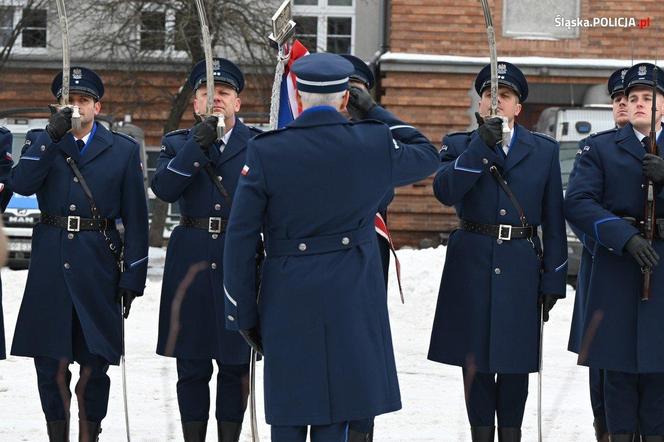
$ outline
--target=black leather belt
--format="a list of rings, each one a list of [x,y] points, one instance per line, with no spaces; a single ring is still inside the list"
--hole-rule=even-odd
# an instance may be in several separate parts
[[[482,234],[503,240],[522,239],[526,239],[535,237],[537,233],[537,226],[530,226],[522,227],[503,224],[497,225],[491,225],[481,224],[463,220],[460,220],[460,229],[467,231]]]
[[[184,227],[190,228],[194,228],[204,230],[210,233],[219,234],[224,232],[226,228],[227,224],[227,220],[223,219],[220,217],[198,218],[181,215],[180,220],[180,224]]]
[[[94,231],[115,230],[116,228],[115,221],[111,219],[101,219],[83,218],[79,216],[60,216],[52,215],[42,212],[40,216],[40,223],[61,228],[70,232],[89,231]]]

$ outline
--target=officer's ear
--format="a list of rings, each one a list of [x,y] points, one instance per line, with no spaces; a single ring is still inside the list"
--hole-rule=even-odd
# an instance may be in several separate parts
[[[100,113],[101,109],[101,102],[97,100],[94,103],[94,115],[96,116]]]
[[[515,118],[519,115],[522,110],[522,105],[520,102],[519,96],[517,95],[515,95],[516,104],[515,109],[515,115],[514,113]]]
[[[346,108],[349,101],[350,94],[350,90],[346,90],[343,97],[342,102],[339,108],[339,111],[342,112],[346,111]]]
[[[300,93],[300,91],[297,91],[296,94],[296,99],[298,106],[299,109],[303,109],[303,105],[302,100]]]

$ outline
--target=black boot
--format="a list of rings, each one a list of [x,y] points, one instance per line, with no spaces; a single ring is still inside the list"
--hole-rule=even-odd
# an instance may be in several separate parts
[[[87,421],[79,421],[79,442],[99,442],[99,435],[102,431],[101,428],[100,423]]]
[[[49,442],[69,442],[69,428],[67,420],[59,420],[57,421],[53,421],[47,422],[47,430]]]
[[[498,438],[499,442],[521,442],[521,428],[513,428],[507,427],[505,428],[498,428]]]
[[[635,438],[635,434],[631,433],[629,434],[610,434],[609,439],[610,442],[637,442]]]
[[[605,423],[599,421],[599,420],[595,419],[593,423],[593,428],[594,426],[596,439],[599,442],[609,442],[609,438],[608,431],[606,427]]]
[[[373,427],[369,433],[358,432],[351,429],[349,429],[347,442],[373,442]]]
[[[218,442],[238,442],[241,434],[242,423],[226,421],[217,422],[218,432]],[[205,439],[203,436],[203,441]]]
[[[472,442],[494,442],[495,428],[494,426],[481,426],[479,427],[471,427],[471,434]]]
[[[662,435],[654,435],[652,436],[641,436],[642,440],[642,442],[664,442],[664,436]]]
[[[184,439],[185,442],[205,442],[206,437],[207,421],[193,421],[189,422],[182,422],[182,426]]]

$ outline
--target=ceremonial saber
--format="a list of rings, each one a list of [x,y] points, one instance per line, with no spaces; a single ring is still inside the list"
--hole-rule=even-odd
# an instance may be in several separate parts
[[[56,4],[61,32],[62,46],[62,52],[63,66],[62,70],[63,74],[62,79],[62,89],[59,108],[70,107],[72,108],[72,128],[78,131],[81,127],[80,115],[78,106],[71,106],[69,102],[70,76],[70,52],[69,43],[68,22],[66,12],[65,4],[64,0],[56,0]]]
[[[121,318],[122,322],[121,333],[122,342],[121,363],[122,390],[123,394],[124,413],[125,419],[126,436],[127,442],[131,442],[130,433],[129,415],[128,408],[128,400],[127,391],[126,372],[125,349],[125,327],[124,304],[124,297],[121,297]]]
[[[281,94],[281,83],[284,72],[291,55],[291,50],[290,43],[293,39],[295,32],[296,23],[292,20],[292,7],[291,0],[284,0],[271,19],[272,23],[272,32],[268,37],[271,45],[278,50],[277,61],[271,94],[270,118],[269,125],[272,130],[278,129],[279,121],[278,122]]]
[[[540,328],[539,351],[539,357],[538,380],[538,396],[537,400],[538,420],[538,442],[542,442],[542,379],[543,357],[543,342],[544,322],[543,317],[544,307],[544,303],[543,301],[540,311]]]
[[[483,9],[486,28],[487,28],[487,32],[490,60],[490,69],[491,73],[490,82],[491,101],[490,112],[491,116],[498,116],[498,83],[497,54],[495,32],[492,19],[491,11],[487,0],[480,0]],[[506,117],[501,117],[503,120],[502,130],[503,134],[503,139],[510,131],[508,121]]]
[[[214,113],[214,98],[215,94],[212,46],[206,12],[203,2],[203,0],[196,0],[196,5],[200,23],[203,42],[203,48],[205,56],[206,74],[206,87],[207,93],[206,116],[218,116],[217,129],[217,140],[221,140],[225,133],[225,126],[224,115],[221,113]],[[223,152],[224,145],[220,148]]]

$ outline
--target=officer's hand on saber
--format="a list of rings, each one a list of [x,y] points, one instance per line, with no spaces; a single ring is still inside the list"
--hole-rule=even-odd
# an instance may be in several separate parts
[[[46,127],[46,131],[53,142],[60,142],[62,139],[72,127],[72,116],[73,110],[69,107],[65,107],[53,113],[50,117],[48,125]]]
[[[642,169],[645,176],[656,184],[660,184],[664,183],[664,159],[656,155],[646,153],[643,159],[642,164]]]
[[[125,319],[128,318],[132,302],[139,294],[129,289],[120,288],[116,296],[116,303],[122,303],[124,307],[123,315]]]
[[[653,268],[658,264],[659,256],[650,243],[640,235],[636,234],[628,241],[624,247],[624,250],[630,254],[636,261],[641,268],[650,267],[648,268]]]
[[[552,310],[558,299],[558,297],[554,295],[548,294],[543,294],[540,298],[540,303],[543,309],[543,321],[548,323],[549,318],[549,314],[551,310]]]
[[[503,121],[501,117],[496,116],[486,119],[482,118],[478,112],[475,112],[476,119],[478,124],[478,134],[484,143],[492,149],[498,142],[502,140],[503,135],[502,131]]]
[[[218,119],[216,116],[207,116],[205,120],[197,124],[193,129],[193,137],[203,150],[208,150],[217,139],[217,130],[216,130]]]
[[[262,341],[259,329],[255,327],[243,330],[238,330],[241,335],[249,345],[257,354],[261,355],[263,354]]]
[[[349,90],[349,95],[350,95],[347,109],[352,118],[356,120],[361,120],[365,119],[370,111],[377,105],[371,96],[368,91],[354,86],[351,86]]]

